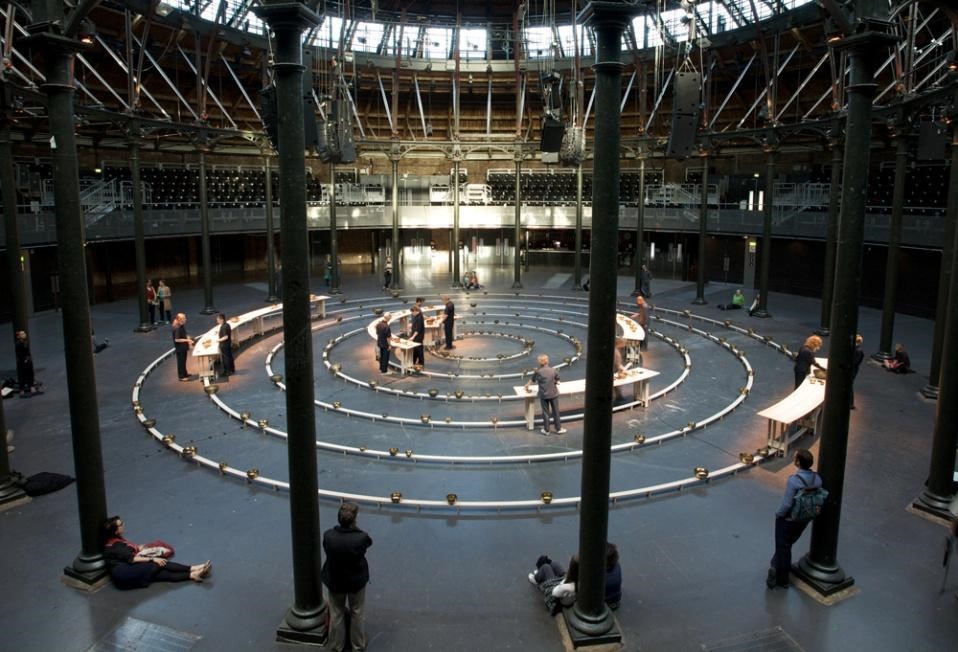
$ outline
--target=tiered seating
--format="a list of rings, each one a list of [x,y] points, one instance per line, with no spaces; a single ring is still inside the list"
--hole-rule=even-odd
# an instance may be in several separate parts
[[[910,214],[940,215],[947,205],[948,182],[950,171],[948,167],[941,165],[919,165],[908,169],[906,175],[904,207]],[[871,212],[890,213],[893,201],[895,171],[893,165],[886,165],[870,175],[867,201]]]

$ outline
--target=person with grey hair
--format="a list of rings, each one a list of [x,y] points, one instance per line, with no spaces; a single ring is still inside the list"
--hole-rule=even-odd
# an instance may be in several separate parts
[[[558,372],[549,365],[549,357],[542,353],[537,359],[539,366],[533,373],[525,386],[528,389],[534,381],[538,386],[538,392],[543,414],[543,426],[540,432],[546,436],[550,431],[550,418],[554,426],[554,434],[565,434],[567,430],[562,428],[558,400],[559,393],[558,384],[560,380]]]
[[[391,328],[389,324],[390,313],[384,313],[381,320],[377,322],[375,327],[377,338],[377,344],[379,351],[379,369],[382,374],[390,374],[389,368]]]
[[[323,536],[323,546],[326,556],[321,573],[321,578],[329,593],[330,616],[329,633],[325,648],[338,651],[343,649],[345,638],[344,615],[348,607],[350,617],[350,643],[352,652],[360,652],[366,648],[366,638],[364,630],[364,606],[365,588],[369,581],[369,570],[365,552],[374,543],[367,533],[355,526],[359,507],[354,503],[345,501],[340,507],[338,513],[338,525],[326,531]]]

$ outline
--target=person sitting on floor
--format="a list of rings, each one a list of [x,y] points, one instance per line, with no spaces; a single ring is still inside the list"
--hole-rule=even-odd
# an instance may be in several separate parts
[[[540,556],[536,564],[536,570],[529,573],[528,578],[531,583],[536,586],[543,595],[544,603],[552,615],[559,613],[563,607],[571,606],[576,598],[579,561],[577,553],[570,560],[568,570],[564,570],[561,565],[553,561],[546,555]]]
[[[472,271],[466,275],[466,289],[472,290],[476,290],[481,289],[476,272]]]
[[[616,545],[612,543],[607,543],[606,568],[605,591],[605,601],[611,610],[616,610],[620,605],[622,594],[622,574],[621,567],[619,563],[619,554]]]
[[[143,546],[135,544],[123,538],[124,530],[124,521],[118,516],[112,516],[103,523],[104,545],[104,557],[114,584],[120,589],[144,588],[157,581],[178,582],[189,580],[200,582],[211,573],[212,566],[211,561],[189,566],[170,561],[166,557],[171,557],[174,551],[159,542]]]
[[[736,289],[730,304],[721,304],[717,307],[721,310],[732,310],[743,309],[745,305],[745,296],[741,289]]]
[[[896,343],[894,357],[884,361],[884,365],[887,370],[897,373],[906,374],[910,372],[910,358],[904,347],[901,343]]]

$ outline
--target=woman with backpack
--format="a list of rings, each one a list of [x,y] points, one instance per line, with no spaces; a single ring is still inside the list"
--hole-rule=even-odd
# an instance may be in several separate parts
[[[828,494],[822,487],[822,480],[819,474],[811,470],[814,460],[812,453],[806,449],[797,449],[794,456],[794,465],[799,469],[788,480],[782,502],[775,514],[775,551],[770,563],[765,585],[770,589],[777,587],[788,588],[791,565],[791,548],[801,536],[808,523],[816,516]]]

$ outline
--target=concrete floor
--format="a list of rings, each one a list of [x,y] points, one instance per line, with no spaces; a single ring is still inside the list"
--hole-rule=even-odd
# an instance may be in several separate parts
[[[693,490],[617,504],[610,512],[610,539],[620,547],[625,597],[617,615],[628,650],[699,650],[724,642],[778,637],[806,650],[940,650],[952,648],[958,634],[958,573],[941,594],[943,526],[907,512],[927,474],[936,406],[917,393],[927,381],[932,322],[898,315],[895,340],[906,343],[917,373],[896,377],[868,362],[857,379],[857,410],[852,412],[838,559],[859,592],[829,608],[796,589],[766,591],[764,576],[772,550],[773,514],[791,468],[787,461],[775,461]],[[274,642],[275,632],[292,598],[287,494],[244,485],[191,465],[147,438],[129,410],[130,389],[139,372],[171,345],[167,328],[136,335],[137,312],[132,300],[94,307],[95,331],[113,345],[96,357],[101,430],[109,512],[122,515],[133,540],[163,538],[177,546],[177,558],[187,562],[214,559],[214,576],[202,585],[156,585],[143,591],[121,592],[109,586],[89,595],[60,585],[62,570],[80,549],[73,487],[0,513],[0,563],[6,591],[0,614],[3,650],[100,650],[136,619],[182,633],[181,646],[198,650],[284,650],[292,647]],[[369,650],[558,650],[561,636],[525,576],[543,552],[565,561],[576,548],[578,520],[575,510],[458,514],[362,506],[359,521],[375,542],[369,553],[372,580],[366,594]],[[558,496],[579,494],[577,462],[469,467],[365,461],[319,452],[320,487],[382,495],[398,489],[408,496],[439,498],[454,490],[464,499],[525,499],[547,488]],[[765,425],[755,413],[791,391],[791,362],[780,354],[743,337],[739,342],[755,369],[755,387],[746,402],[718,424],[655,448],[613,455],[613,490],[684,478],[699,464],[715,469],[762,445]],[[27,475],[45,470],[73,474],[60,314],[43,312],[31,321],[33,352],[46,395],[3,402],[8,426],[17,432],[11,466]],[[283,441],[251,433],[211,408],[197,383],[175,383],[173,362],[166,362],[146,382],[144,404],[180,442],[192,438],[203,452],[287,480]],[[466,431],[376,424],[319,411],[316,432],[322,440],[452,454],[507,453],[578,449],[582,422],[570,422],[566,438],[547,438],[520,428]],[[615,415],[613,441],[626,441],[637,431],[657,434],[713,413],[729,402],[743,382],[741,367],[720,347],[676,330],[694,361],[688,381],[649,408]],[[769,321],[716,310],[732,293],[733,286],[709,285],[706,306],[691,306],[695,285],[656,279],[654,303],[745,323],[794,349],[819,323],[820,303],[803,297],[771,295]],[[278,340],[272,336],[247,347],[236,357],[240,372],[219,394],[227,402],[283,424],[282,396],[267,380],[262,357]],[[349,387],[317,368],[317,397],[373,410],[440,417],[456,407],[388,397]],[[329,306],[357,314],[391,300],[376,277],[346,271],[343,284],[349,304]],[[563,296],[575,311],[584,294],[572,292],[569,269],[533,269],[523,277],[524,293]],[[215,304],[230,314],[263,306],[263,283],[216,287]],[[354,338],[335,351],[361,380],[375,376],[370,342]],[[449,287],[443,272],[407,271],[404,294],[433,300]],[[193,334],[206,330],[201,290],[176,287],[178,309],[189,313]],[[671,380],[681,371],[673,350],[654,340],[645,364]],[[456,418],[519,418],[521,407],[464,406]],[[490,294],[511,294],[512,268],[479,270]],[[869,355],[877,346],[881,314],[863,308],[859,321]],[[0,368],[13,375],[12,341],[0,341]],[[336,502],[320,502],[322,528],[335,523]],[[535,346],[561,350],[561,342],[537,334]],[[392,378],[388,382],[436,386],[437,380]],[[622,276],[618,295],[627,302],[633,279]],[[580,411],[582,398],[563,401],[563,411]],[[795,546],[796,559],[808,549],[808,534]],[[582,377],[584,363],[569,368],[566,378]],[[327,334],[314,338],[317,360]],[[126,642],[120,649],[160,649]],[[426,367],[439,369],[444,362],[430,357]],[[469,299],[456,303],[464,317]]]

